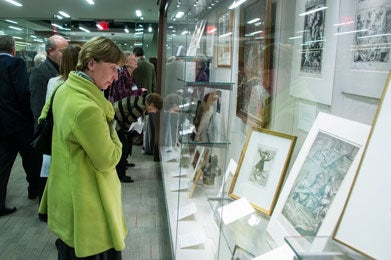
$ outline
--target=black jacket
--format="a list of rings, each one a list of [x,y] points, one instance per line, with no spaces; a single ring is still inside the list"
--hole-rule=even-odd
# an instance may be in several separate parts
[[[0,138],[4,138],[12,134],[30,127],[33,132],[34,121],[30,105],[29,79],[25,62],[20,58],[13,57],[4,53],[0,53]]]

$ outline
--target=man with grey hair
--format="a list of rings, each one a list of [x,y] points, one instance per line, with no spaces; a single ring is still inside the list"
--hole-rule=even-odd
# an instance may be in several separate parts
[[[37,125],[37,121],[40,115],[45,102],[47,87],[48,82],[50,78],[57,76],[59,73],[59,66],[61,62],[62,55],[62,51],[68,46],[68,42],[62,37],[58,35],[54,35],[49,37],[47,41],[46,46],[47,57],[45,61],[33,69],[30,76],[31,105],[36,125]]]
[[[45,103],[46,97],[47,87],[49,79],[58,75],[59,73],[59,65],[61,64],[62,54],[63,50],[68,46],[67,40],[62,37],[58,35],[54,35],[49,37],[46,44],[46,49],[47,57],[45,61],[36,67],[34,67],[30,75],[30,84],[29,84],[31,95],[31,108],[34,116],[35,128],[38,124],[38,119]],[[29,193],[29,199],[33,199],[43,194],[44,187],[46,178],[41,178],[43,183],[43,184],[38,193]],[[41,168],[43,155],[36,152],[39,156],[39,163]]]
[[[18,153],[19,153],[22,159],[22,164],[27,176],[29,194],[38,193],[42,185],[40,178],[40,167],[39,158],[33,149],[29,144],[34,131],[34,120],[30,105],[29,80],[26,65],[23,59],[15,57],[16,53],[15,42],[12,36],[8,35],[0,35],[0,132],[0,217],[11,214],[16,211],[15,207],[9,208],[5,207],[7,189],[10,173]]]

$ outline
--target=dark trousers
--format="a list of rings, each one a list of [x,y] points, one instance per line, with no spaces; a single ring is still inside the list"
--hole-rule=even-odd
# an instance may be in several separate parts
[[[128,148],[127,132],[123,130],[118,130],[117,133],[120,140],[122,144],[122,153],[121,158],[119,162],[116,167],[116,170],[119,177],[122,177],[126,175],[127,166]]]
[[[99,254],[86,257],[80,258],[75,255],[75,251],[74,248],[70,247],[63,242],[62,240],[58,239],[56,241],[56,245],[58,252],[58,260],[75,260],[79,259],[88,260],[121,260],[122,256],[121,251],[115,251],[114,249],[110,249]]]
[[[42,154],[37,153],[29,144],[31,135],[30,131],[26,130],[22,131],[0,139],[0,208],[4,208],[6,199],[7,187],[11,171],[18,153],[19,153],[22,159],[22,165],[26,174],[26,179],[29,184],[28,189],[30,193],[40,194],[44,187],[44,182],[40,177],[40,173],[42,162]]]

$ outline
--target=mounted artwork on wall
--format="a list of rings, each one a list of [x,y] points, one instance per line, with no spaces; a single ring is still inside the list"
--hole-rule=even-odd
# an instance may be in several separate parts
[[[296,137],[259,128],[251,128],[248,132],[244,146],[228,195],[234,199],[238,199],[244,197],[251,203],[254,208],[268,215],[271,215],[279,194],[280,189],[286,172],[295,143]]]
[[[237,104],[236,112],[238,117],[242,119],[248,125],[266,127],[270,119],[271,77],[272,42],[270,34],[272,30],[271,25],[271,0],[260,0],[251,3],[241,8],[240,18],[241,22],[240,31],[240,35],[241,39],[239,49],[238,87]]]
[[[292,167],[279,198],[274,212],[267,227],[267,231],[278,245],[283,245],[285,236],[305,236],[310,238],[316,236],[331,236],[337,223],[352,184],[354,176],[361,158],[364,146],[368,137],[370,126],[325,113],[319,113]],[[307,242],[311,244],[311,239]]]
[[[232,53],[232,34],[233,14],[232,10],[223,14],[218,17],[218,25],[217,32],[218,36],[217,41],[217,67],[231,67]]]

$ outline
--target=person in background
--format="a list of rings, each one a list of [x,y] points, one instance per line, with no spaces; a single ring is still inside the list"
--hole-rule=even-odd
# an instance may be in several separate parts
[[[103,96],[103,90],[107,89],[118,77],[118,67],[125,63],[125,57],[119,47],[110,39],[101,36],[92,38],[84,44],[79,54],[76,70],[70,73],[67,80],[57,89],[53,102],[53,114],[54,122],[50,171],[39,209],[39,214],[48,214],[48,228],[58,237],[56,244],[58,251],[58,259],[62,260],[77,259],[87,257],[91,259],[121,259],[121,252],[125,247],[125,239],[127,231],[122,205],[121,186],[115,168],[121,156],[122,146],[115,129],[114,110],[112,104]],[[47,112],[50,102],[46,102],[42,116]]]
[[[20,58],[16,58],[15,42],[12,36],[8,35],[0,35],[0,138],[0,216],[8,215],[16,211],[16,207],[7,208],[5,203],[6,201],[7,187],[12,168],[18,153],[19,153],[22,159],[22,164],[27,176],[29,196],[33,193],[38,193],[41,186],[39,175],[40,164],[35,152],[29,143],[34,131],[34,120],[30,105],[29,79],[25,62]]]
[[[50,98],[54,89],[61,84],[67,79],[70,72],[75,70],[77,64],[78,58],[78,54],[81,48],[79,45],[70,44],[66,49],[64,49],[59,70],[60,75],[50,79],[48,83],[46,97],[46,103]],[[51,157],[50,155],[45,155],[44,153],[40,176],[44,181],[46,185],[46,180],[49,174],[49,170]],[[47,220],[47,215],[43,214],[39,214],[39,220],[46,222]]]
[[[155,113],[161,110],[163,106],[163,99],[159,94],[151,93],[143,96],[132,96],[126,97],[114,103],[113,104],[115,112],[115,118],[118,122],[117,131],[120,139],[126,138],[126,134],[129,129],[131,124],[135,122],[146,113]],[[130,176],[126,176],[126,159],[128,155],[127,148],[126,146],[123,146],[122,155],[120,160],[117,166],[117,173],[119,177],[122,182],[133,182]]]
[[[133,72],[137,67],[137,59],[133,53],[126,50],[124,53],[126,57],[126,63],[121,70],[119,70],[118,80],[113,82],[113,84],[105,91],[110,102],[115,102],[123,98],[130,96],[141,96],[148,92],[145,88],[138,88],[135,81],[133,76]],[[118,133],[121,141],[123,144],[123,150],[127,151],[129,157],[131,156],[133,143],[133,139],[141,135],[134,131],[130,131],[126,132],[126,137],[122,136],[122,130],[121,133]],[[129,182],[132,180],[129,178],[119,178],[123,182]],[[126,165],[134,168],[135,164],[133,163],[128,163],[127,161]]]
[[[38,126],[38,119],[41,114],[42,109],[45,103],[48,82],[50,78],[57,76],[59,72],[59,66],[61,62],[62,54],[63,50],[68,46],[68,42],[62,37],[57,35],[55,35],[48,38],[46,46],[47,57],[45,61],[36,67],[35,66],[31,72],[29,86],[31,95],[30,99],[31,107],[34,116],[35,128]],[[42,185],[38,191],[29,192],[29,198],[32,199],[39,197],[41,198],[43,192],[45,180],[41,180]],[[35,152],[39,155],[38,163],[42,166],[43,155],[36,151]]]
[[[153,64],[146,60],[143,48],[139,47],[134,47],[133,52],[137,58],[137,69],[134,70],[133,74],[137,84],[140,87],[146,88],[149,94],[156,90],[156,76],[155,69]],[[145,125],[143,133],[143,153],[149,155],[153,154],[154,139],[155,119],[154,115],[152,114],[145,117]]]
[[[37,66],[44,62],[46,59],[46,55],[43,53],[39,53],[35,55],[34,58],[34,66]]]

